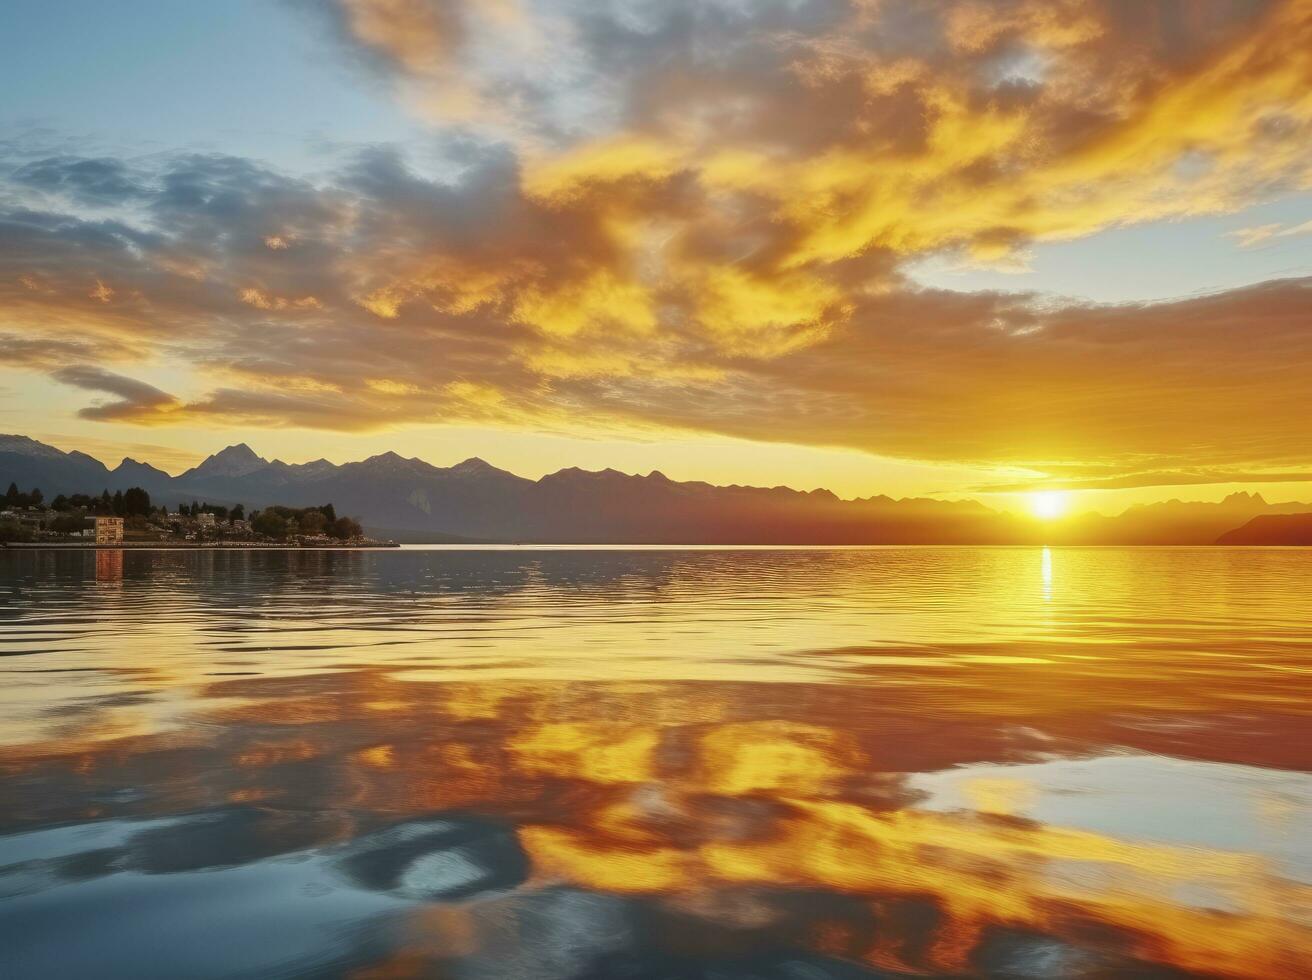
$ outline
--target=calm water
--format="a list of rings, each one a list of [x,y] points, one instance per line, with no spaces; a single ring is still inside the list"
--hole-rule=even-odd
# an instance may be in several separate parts
[[[321,552],[0,552],[0,977],[49,977],[662,978],[814,980],[909,975],[1017,977],[1307,977],[1312,956],[1312,691],[1312,551],[1220,549],[945,549],[829,550],[564,550]]]

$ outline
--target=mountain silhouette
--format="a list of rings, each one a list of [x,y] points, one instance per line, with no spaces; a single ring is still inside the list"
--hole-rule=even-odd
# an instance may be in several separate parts
[[[1221,535],[1215,542],[1219,545],[1308,546],[1312,546],[1312,512],[1291,514],[1271,514],[1255,517],[1243,525]]]
[[[1150,504],[1136,505],[1113,517],[1091,514],[1078,515],[1053,525],[1050,543],[1058,544],[1193,545],[1211,545],[1222,534],[1260,515],[1309,511],[1312,506],[1304,503],[1270,504],[1258,493],[1236,492],[1217,502],[1206,502],[1171,500]]]
[[[86,454],[62,451],[26,437],[0,435],[0,483],[41,488],[46,496],[144,487],[155,501],[171,506],[196,499],[223,504],[308,506],[332,502],[339,513],[357,516],[372,533],[405,541],[466,541],[568,543],[854,544],[1206,544],[1258,516],[1312,510],[1305,504],[1270,505],[1257,494],[1237,493],[1218,503],[1167,502],[1130,508],[1119,516],[1084,515],[1045,525],[988,508],[977,502],[874,496],[845,501],[831,492],[673,481],[657,470],[644,475],[566,468],[531,481],[475,457],[445,468],[390,451],[340,466],[321,459],[299,465],[265,459],[244,443],[230,446],[175,477],[145,463],[127,458],[112,470]]]

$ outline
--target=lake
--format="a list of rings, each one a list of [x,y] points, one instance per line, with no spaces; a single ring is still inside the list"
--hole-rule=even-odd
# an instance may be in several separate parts
[[[1312,959],[1312,689],[1312,551],[1214,548],[494,549],[409,548],[387,551],[0,551],[0,977],[46,977],[654,978],[1082,977],[1307,977]]]

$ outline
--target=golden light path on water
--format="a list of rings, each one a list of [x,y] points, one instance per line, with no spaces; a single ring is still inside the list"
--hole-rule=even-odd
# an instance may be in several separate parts
[[[289,975],[567,977],[994,975],[1302,977],[1312,946],[1308,674],[1312,664],[1312,553],[1277,549],[424,549],[372,552],[0,552],[0,936],[31,974],[242,975],[278,967]],[[54,939],[70,915],[82,923],[77,944]]]

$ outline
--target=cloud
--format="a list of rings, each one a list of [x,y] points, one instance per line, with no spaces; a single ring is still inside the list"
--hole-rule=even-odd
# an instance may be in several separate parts
[[[146,191],[135,180],[135,175],[123,161],[111,158],[80,158],[73,156],[55,156],[31,162],[14,171],[11,178],[16,183],[47,192],[64,194],[78,202],[95,205],[118,205],[142,197]]]
[[[93,391],[102,392],[116,396],[117,400],[84,408],[77,413],[84,418],[102,421],[139,421],[169,412],[179,404],[174,396],[143,382],[92,366],[69,366],[54,371],[51,376],[61,383]]]
[[[1262,469],[1307,465],[1304,420],[1312,410],[1304,367],[1312,358],[1312,279],[1294,279],[1177,302],[1110,306],[1055,305],[1029,296],[902,290],[866,300],[854,310],[845,329],[779,358],[722,362],[734,371],[733,381],[653,409],[666,424],[700,425],[748,438],[822,442],[900,457],[1045,468],[1063,466],[1068,479],[1193,466]]]
[[[342,0],[308,6],[365,69],[384,77],[432,126],[440,162],[425,166],[389,147],[365,148],[338,171],[309,180],[228,155],[166,154],[135,161],[15,152],[0,194],[0,326],[22,366],[119,399],[83,410],[86,417],[148,424],[267,425],[349,430],[446,423],[716,432],[755,439],[850,447],[905,458],[1020,466],[1084,481],[1173,472],[1292,470],[1311,463],[1302,430],[1310,405],[1298,368],[1311,360],[1308,281],[1291,280],[1162,305],[1087,306],[1023,294],[960,294],[913,288],[902,269],[932,254],[967,263],[1014,266],[1035,242],[1069,239],[1127,223],[1233,211],[1312,179],[1312,5],[1297,3],[968,2],[906,5],[833,0],[669,2]],[[201,385],[173,396],[128,378],[145,361],[181,367]],[[1236,233],[1246,240],[1296,233],[1278,226]]]
[[[120,400],[84,410],[85,417],[148,424],[255,424],[359,431],[414,423],[452,422],[715,432],[756,439],[843,446],[904,458],[1068,469],[1067,479],[1178,469],[1180,464],[1258,468],[1305,464],[1304,420],[1312,406],[1299,366],[1312,360],[1312,284],[1294,279],[1175,303],[1091,307],[1014,294],[963,294],[906,287],[862,288],[861,267],[824,278],[711,262],[676,279],[623,277],[625,251],[582,213],[544,209],[520,191],[502,157],[493,153],[456,185],[419,178],[394,155],[371,151],[331,184],[313,189],[262,171],[238,188],[228,182],[249,165],[187,157],[174,163],[199,199],[229,198],[201,228],[153,198],[146,213],[166,216],[141,229],[47,213],[16,213],[0,224],[0,317],[20,358],[68,383],[117,395]],[[181,398],[79,362],[128,365],[151,357],[177,362],[212,380],[212,390]],[[263,239],[288,221],[297,225],[292,247],[269,250]],[[167,169],[156,186],[179,185]]]
[[[1269,240],[1312,234],[1312,219],[1305,222],[1287,227],[1278,222],[1238,229],[1227,233],[1229,237],[1235,238],[1241,248],[1249,248]]]
[[[881,247],[903,254],[953,247],[994,259],[1030,240],[1069,238],[1125,222],[1231,210],[1278,186],[1296,186],[1310,175],[1305,147],[1312,117],[1312,12],[1305,3],[1136,4],[1013,0],[926,5],[756,2],[522,2],[491,5],[413,0],[342,0],[334,6],[343,38],[405,84],[450,89],[449,74],[474,91],[480,125],[516,146],[524,162],[524,186],[533,196],[560,201],[638,181],[661,184],[690,174],[705,191],[701,213],[722,214],[753,205],[770,218],[775,259],[792,267],[834,262]],[[1019,62],[1042,66],[1037,78],[1018,79],[1008,71]],[[526,33],[537,41],[526,57],[514,42]]]

